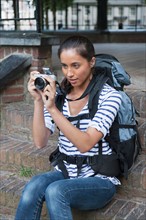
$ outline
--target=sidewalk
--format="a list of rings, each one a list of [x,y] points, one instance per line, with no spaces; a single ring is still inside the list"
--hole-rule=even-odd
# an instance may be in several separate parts
[[[127,88],[137,90],[146,91],[146,43],[119,43],[98,43],[100,44],[95,44],[94,43],[96,55],[98,53],[106,53],[114,55],[120,62],[124,67],[126,71],[130,74],[132,84]],[[53,53],[52,60],[54,70],[61,75],[59,68],[60,70],[59,60],[57,56],[57,52],[58,46],[53,46],[52,53]]]

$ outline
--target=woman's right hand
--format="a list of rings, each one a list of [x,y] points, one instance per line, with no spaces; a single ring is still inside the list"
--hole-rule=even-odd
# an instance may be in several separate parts
[[[34,98],[34,100],[38,101],[42,100],[42,97],[40,91],[36,89],[35,84],[34,86],[34,82],[36,78],[36,74],[41,74],[37,71],[34,71],[30,72],[30,78],[28,82],[28,90],[33,98]]]

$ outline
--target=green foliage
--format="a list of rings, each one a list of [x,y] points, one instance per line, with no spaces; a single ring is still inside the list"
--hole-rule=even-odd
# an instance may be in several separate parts
[[[61,10],[65,9],[65,8],[70,6],[75,1],[73,0],[42,0],[41,3],[42,1],[43,8],[44,10],[48,10],[49,9],[53,11],[56,10]],[[35,0],[33,2],[34,6],[35,4]]]
[[[29,167],[27,167],[21,166],[19,174],[21,177],[29,177],[33,176],[35,172]]]

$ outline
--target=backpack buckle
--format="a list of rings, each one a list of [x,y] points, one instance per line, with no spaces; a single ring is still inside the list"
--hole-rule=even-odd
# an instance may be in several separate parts
[[[90,156],[89,155],[86,159],[87,164],[91,166],[93,162],[93,158]]]

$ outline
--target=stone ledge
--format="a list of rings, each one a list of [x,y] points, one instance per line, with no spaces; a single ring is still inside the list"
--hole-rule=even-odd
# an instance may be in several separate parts
[[[0,45],[5,46],[5,45],[14,46],[14,45],[21,46],[38,46],[42,45],[46,46],[49,45],[54,46],[52,45],[57,45],[66,38],[74,34],[79,34],[83,35],[87,37],[94,43],[145,43],[146,41],[146,32],[145,30],[141,31],[123,31],[125,30],[119,31],[108,31],[108,30],[100,32],[101,31],[80,31],[72,30],[74,31],[69,31],[63,30],[65,31],[59,30],[61,31],[50,31],[42,33],[41,34],[36,32],[0,32]]]
[[[30,54],[18,53],[13,53],[3,59],[0,63],[0,90],[4,88],[5,89],[8,84],[17,79],[21,77],[22,77],[22,72],[23,74],[25,73],[27,68],[30,67],[32,59],[32,56]]]
[[[10,46],[16,46],[14,45],[21,46],[46,46],[51,45],[49,46],[58,45],[60,41],[59,40],[56,36],[43,34],[22,32],[13,33],[9,32],[3,32],[1,33],[0,34],[0,45],[5,46],[5,45]]]
[[[47,33],[46,31],[46,34],[49,34],[57,36],[60,40],[61,41],[62,41],[69,36],[73,35],[74,34],[79,34],[83,35],[87,37],[94,43],[145,43],[146,41],[146,31],[145,29],[141,31],[125,31],[127,30],[113,31],[108,30],[102,31],[95,31],[97,30],[89,31],[75,31],[77,30],[68,31],[64,30],[63,32],[62,30],[56,31],[50,31]]]

